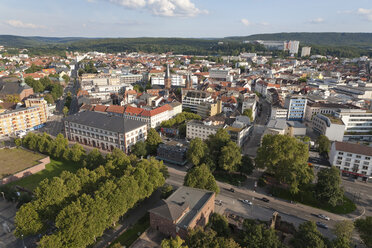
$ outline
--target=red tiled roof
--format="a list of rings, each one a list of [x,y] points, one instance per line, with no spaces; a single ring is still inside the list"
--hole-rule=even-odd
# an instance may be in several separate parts
[[[170,105],[166,104],[162,106],[152,110],[148,111],[149,110],[144,110],[141,115],[144,116],[154,116],[166,111],[171,110],[172,110],[172,107]]]
[[[129,105],[130,106],[127,106],[124,113],[131,115],[140,115],[143,111],[143,109],[141,108],[133,107]]]
[[[106,112],[106,109],[109,107],[102,105],[96,105],[95,107],[94,105],[93,111],[98,112]]]
[[[123,114],[125,110],[125,107],[116,105],[110,105],[106,110],[106,112],[116,113]]]

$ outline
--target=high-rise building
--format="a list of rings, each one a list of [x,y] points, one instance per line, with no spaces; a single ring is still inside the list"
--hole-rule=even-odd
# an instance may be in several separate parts
[[[311,52],[311,47],[302,47],[301,56],[302,57],[310,56]]]
[[[289,41],[285,43],[285,49],[283,50],[289,50],[289,53],[292,54],[297,54],[299,49],[299,46],[300,42],[298,41]]]
[[[296,121],[301,121],[303,120],[305,116],[305,112],[307,103],[307,98],[303,96],[287,96],[285,100],[285,107],[288,109],[287,120]]]

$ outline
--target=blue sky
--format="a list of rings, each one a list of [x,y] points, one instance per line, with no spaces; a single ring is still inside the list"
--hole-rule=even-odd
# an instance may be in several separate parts
[[[32,0],[0,0],[0,34],[9,34],[31,36],[36,35],[62,37],[68,36],[89,37],[213,37],[240,36],[261,33],[290,32],[372,32],[372,0],[212,0]]]

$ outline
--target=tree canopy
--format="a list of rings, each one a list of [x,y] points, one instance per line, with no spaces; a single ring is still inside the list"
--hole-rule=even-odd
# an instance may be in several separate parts
[[[341,182],[340,171],[336,167],[332,167],[328,169],[321,169],[317,174],[317,181],[315,189],[315,195],[320,201],[329,203],[330,205],[335,206],[341,201],[343,200],[344,193],[341,187]]]
[[[292,193],[298,193],[300,185],[306,184],[311,182],[314,176],[313,171],[308,165],[307,163],[309,155],[308,148],[305,144],[292,137],[284,135],[265,135],[263,138],[262,143],[257,152],[255,163],[259,168],[266,168],[270,172],[282,183],[288,184]]]
[[[196,166],[192,168],[192,169],[188,171],[184,180],[184,185],[190,187],[204,189],[212,191],[219,193],[220,190],[218,186],[214,177],[210,171],[207,165],[203,164],[199,165],[201,166]]]
[[[366,246],[368,247],[372,247],[372,237],[371,233],[372,227],[372,216],[367,216],[367,217],[363,219],[361,218],[357,219],[355,223],[355,225],[361,238]]]
[[[187,157],[188,161],[192,163],[194,165],[199,165],[204,159],[207,156],[208,152],[208,148],[205,142],[203,142],[200,138],[196,138],[191,140],[187,153]]]
[[[148,130],[146,142],[147,152],[152,155],[156,155],[158,145],[162,142],[162,140],[160,136],[156,131],[155,129],[151,128]]]
[[[299,229],[294,236],[294,237],[291,242],[294,248],[327,248],[327,242],[317,228],[315,222],[309,221],[302,223],[299,227]]]
[[[318,149],[319,153],[327,157],[330,150],[330,146],[331,144],[328,138],[324,135],[321,135],[317,138],[316,143],[318,145]]]

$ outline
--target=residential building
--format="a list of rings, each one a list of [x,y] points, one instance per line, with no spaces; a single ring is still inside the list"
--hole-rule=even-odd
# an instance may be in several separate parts
[[[271,113],[270,118],[273,119],[287,119],[288,113],[288,109],[280,107],[281,106],[273,106],[271,109]]]
[[[285,106],[288,110],[287,120],[302,121],[305,117],[305,113],[307,102],[307,98],[303,96],[293,95],[289,96],[287,96],[285,100]]]
[[[289,53],[292,54],[297,54],[299,49],[299,46],[300,42],[298,41],[287,41],[289,42],[285,42],[285,49],[283,50],[289,50]]]
[[[345,128],[344,141],[355,140],[372,141],[372,111],[360,109],[339,109],[335,114],[336,117],[341,119],[344,124],[345,124]]]
[[[209,135],[216,134],[217,130],[224,127],[223,125],[212,125],[211,121],[205,122],[194,120],[187,122],[186,127],[186,138],[191,140],[192,139],[197,138],[197,137],[203,140],[207,139]]]
[[[230,126],[226,127],[226,131],[228,132],[230,136],[232,141],[233,141],[240,147],[242,147],[246,141],[247,141],[252,131],[252,126],[248,124],[250,122],[249,118],[244,122],[237,120]]]
[[[261,138],[265,135],[268,134],[272,134],[277,135],[275,134],[288,135],[293,137],[296,136],[305,136],[306,134],[306,126],[303,124],[297,121],[289,121],[285,119],[273,119],[268,122],[268,123],[264,132],[264,133]]]
[[[145,141],[147,134],[147,123],[135,120],[131,120],[120,117],[92,111],[84,111],[67,117],[63,120],[65,131],[65,135],[69,140],[78,142],[79,143],[105,150],[111,151],[116,148],[120,149],[126,152],[130,151],[131,146],[140,141]]]
[[[325,135],[329,140],[334,141],[343,141],[343,138],[345,129],[345,125],[342,121],[341,119],[337,118],[332,115],[326,114],[318,114],[312,118],[312,126],[314,130],[315,131],[322,135]]]
[[[215,101],[217,102],[206,102],[200,103],[197,107],[197,114],[201,116],[204,119],[221,113],[222,111],[222,102],[219,100]]]
[[[47,120],[48,116],[48,109],[46,101],[38,98],[39,99],[30,99],[25,101],[27,107],[9,111],[5,111],[0,114],[0,136],[14,134],[19,131],[32,130],[42,127]]]
[[[184,166],[187,162],[186,154],[187,152],[187,147],[186,147],[179,143],[175,144],[169,142],[169,143],[165,144],[161,144],[158,146],[157,153],[157,159],[160,160],[174,164],[180,165]]]
[[[149,210],[150,216],[150,226],[154,229],[168,236],[174,237],[179,236],[184,239],[187,237],[188,231],[193,229],[198,226],[203,227],[208,223],[210,214],[214,212],[215,198],[215,193],[207,190],[181,186],[165,200],[161,200],[159,206]]]
[[[366,178],[372,176],[372,147],[367,146],[353,143],[343,142],[336,142],[338,141],[332,143],[329,157],[329,161],[331,165],[335,166],[340,169],[342,173],[350,174],[358,177],[362,177]]]
[[[214,101],[209,92],[207,92],[196,90],[182,90],[183,95],[182,100],[182,106],[183,110],[187,108],[191,110],[192,112],[197,113],[198,106],[202,103],[213,103]]]
[[[226,80],[230,73],[231,68],[213,68],[209,70],[209,78],[224,80]]]
[[[173,109],[171,105],[167,104],[163,105],[154,109],[148,109],[135,107],[128,105],[125,110],[124,113],[124,118],[142,121],[148,123],[149,127],[154,128],[158,126],[164,121],[168,120],[173,117],[179,113],[181,113],[180,108],[177,106]]]
[[[302,47],[301,56],[302,57],[310,56],[311,52],[311,47]]]

